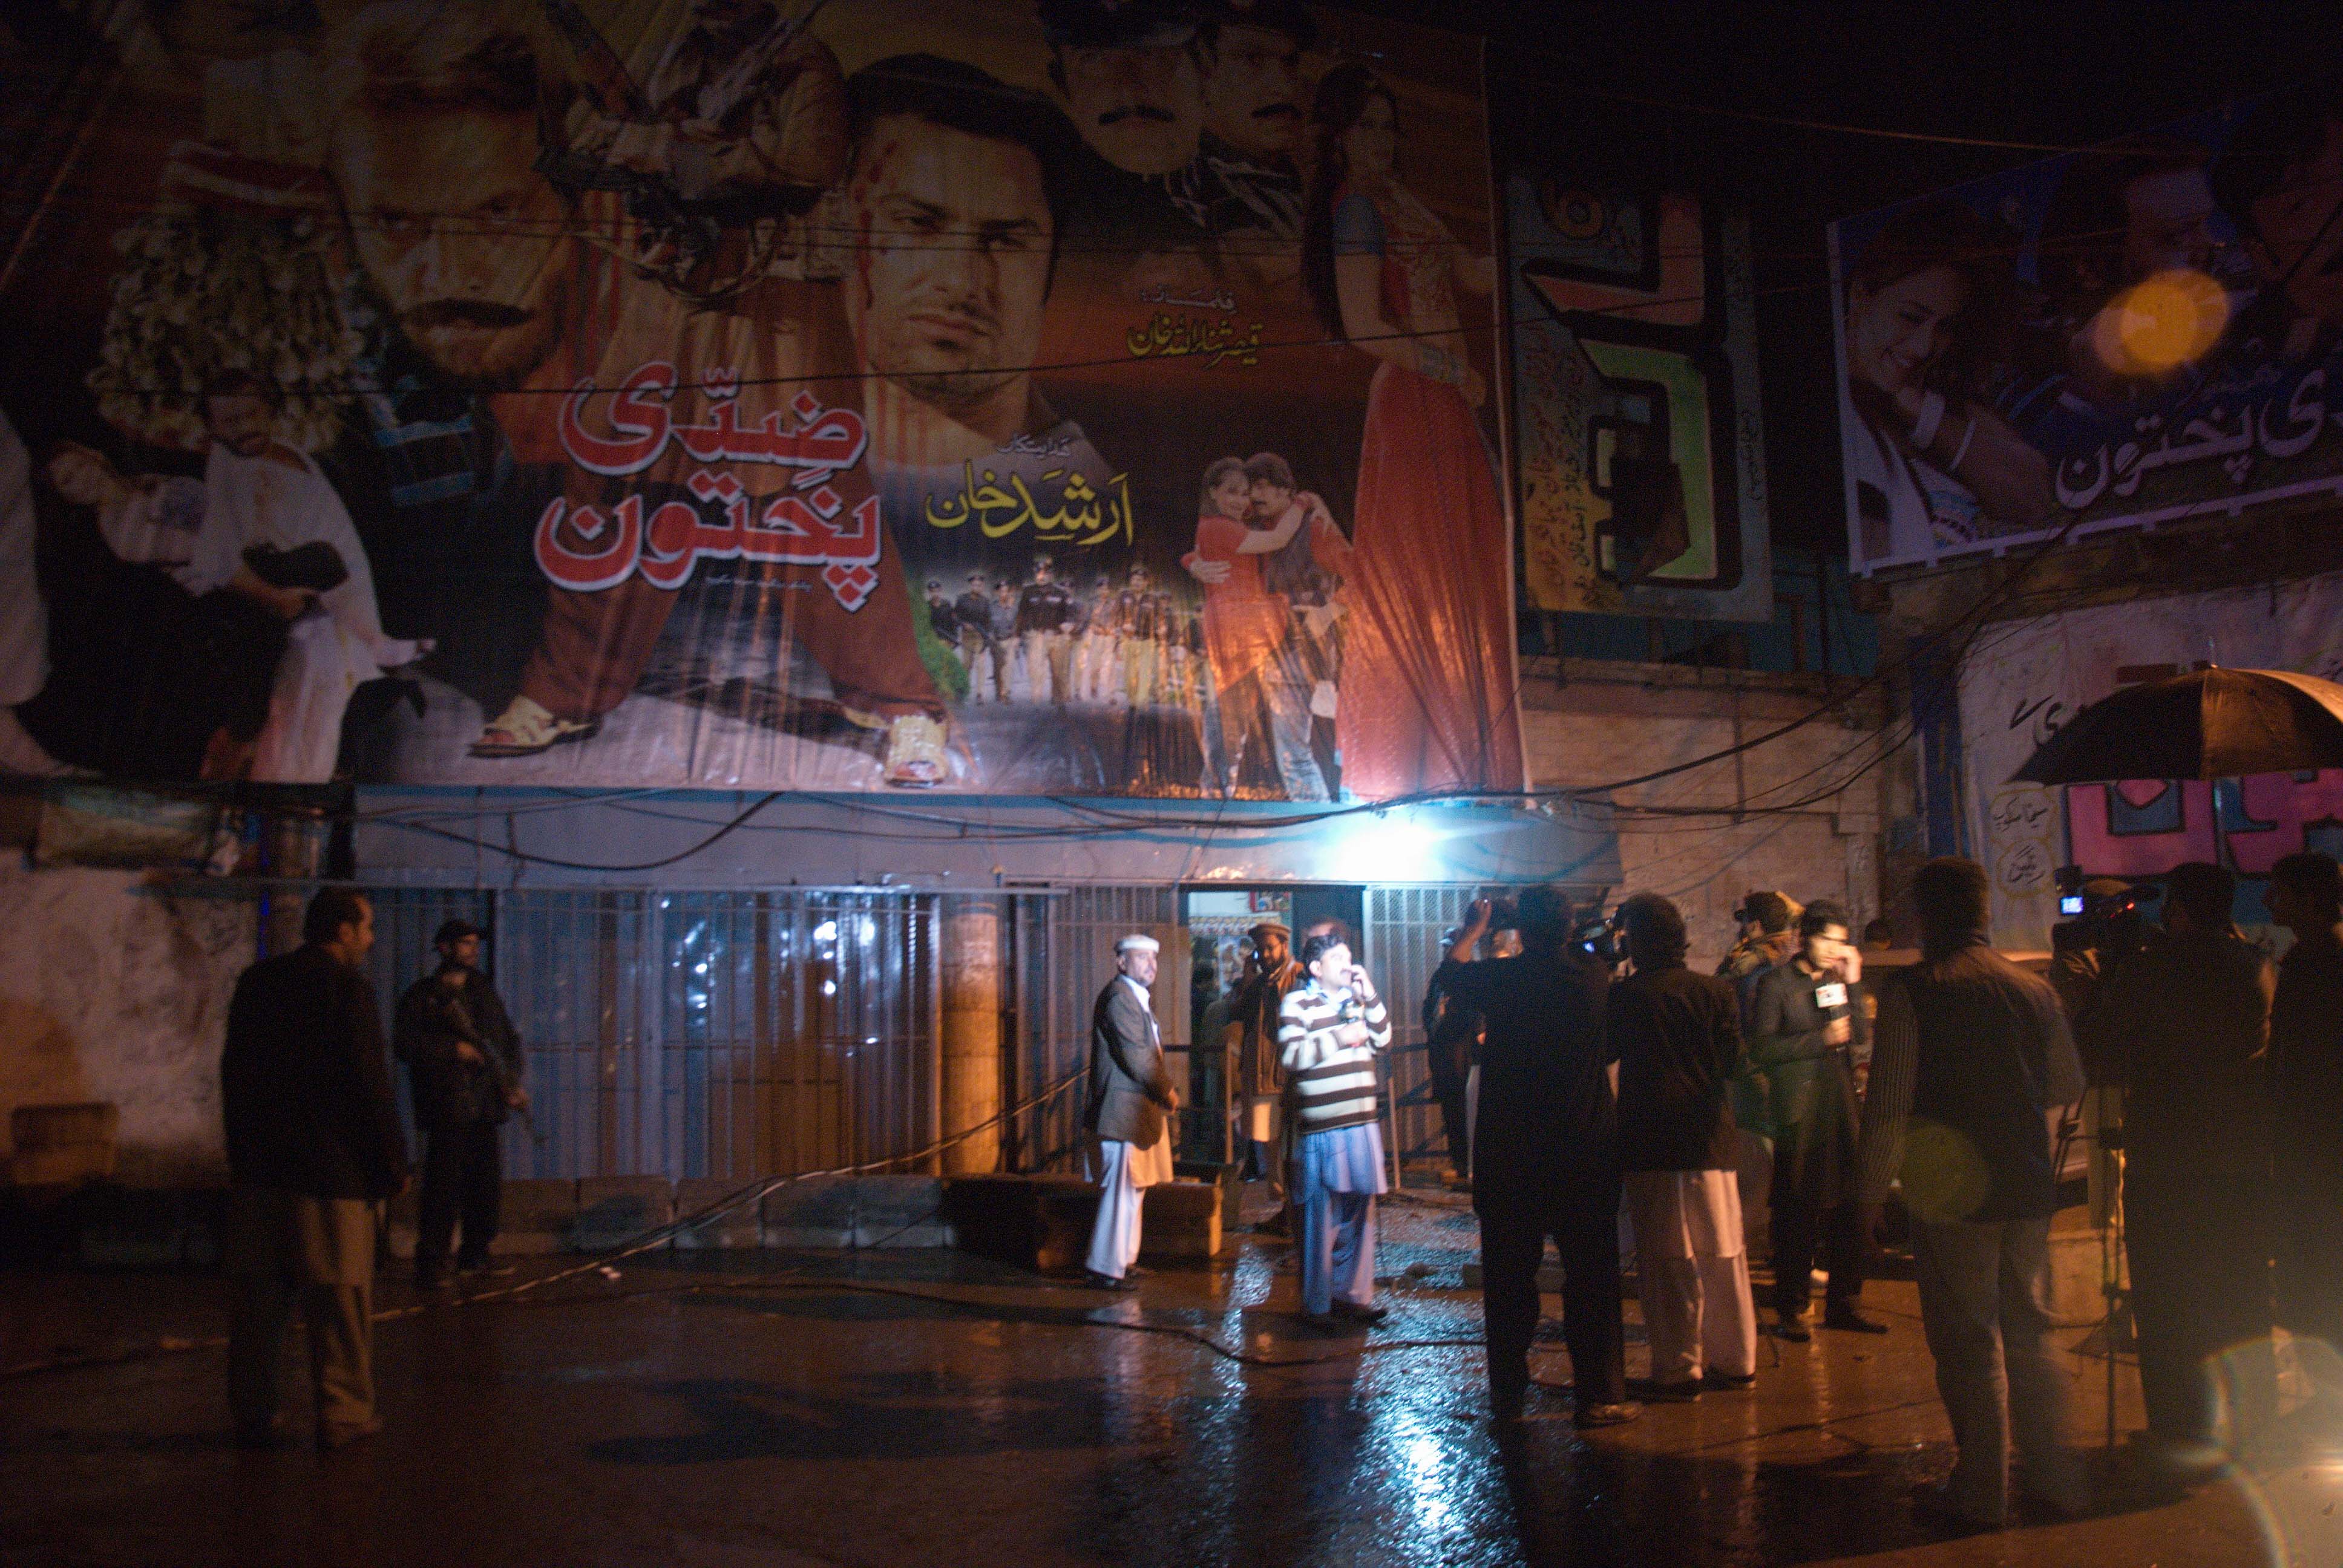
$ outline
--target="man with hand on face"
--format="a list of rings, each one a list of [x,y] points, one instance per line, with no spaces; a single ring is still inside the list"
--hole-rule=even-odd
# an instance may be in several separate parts
[[[1140,1251],[1143,1191],[1173,1179],[1172,1118],[1177,1114],[1181,1100],[1170,1079],[1149,994],[1158,970],[1160,944],[1155,939],[1132,933],[1116,943],[1117,978],[1108,983],[1095,1003],[1087,1129],[1093,1140],[1092,1175],[1102,1191],[1085,1263],[1091,1282],[1101,1288],[1128,1292]]]
[[[1374,1197],[1389,1189],[1380,1123],[1380,1059],[1393,1038],[1386,1007],[1339,935],[1329,930],[1306,939],[1299,955],[1306,977],[1281,1003],[1279,1042],[1295,1124],[1294,1191],[1303,1317],[1315,1328],[1332,1328],[1336,1314],[1368,1325],[1382,1321],[1388,1310],[1373,1305]]]
[[[2231,332],[2248,363],[2262,356],[2298,360],[2326,353],[2343,335],[2343,92],[2331,77],[2276,93],[2252,111],[2224,146],[2209,173],[2213,195],[2236,228],[2264,288],[2260,297],[2241,315]]]
[[[1850,1053],[1867,1043],[1871,1026],[1860,988],[1861,957],[1849,941],[1849,916],[1841,904],[1820,899],[1805,906],[1798,925],[1800,950],[1794,958],[1767,970],[1759,980],[1748,1033],[1750,1060],[1767,1073],[1775,1143],[1771,1205],[1776,1333],[1785,1340],[1805,1342],[1816,1248],[1821,1245],[1828,1272],[1824,1327],[1876,1335],[1888,1330],[1857,1312],[1867,1240],[1854,1191],[1856,1126]]]

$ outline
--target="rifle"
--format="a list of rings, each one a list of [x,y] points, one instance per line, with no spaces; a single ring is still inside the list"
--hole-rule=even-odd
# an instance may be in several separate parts
[[[538,1129],[526,1103],[512,1105],[511,1096],[518,1089],[517,1081],[502,1053],[483,1038],[461,996],[449,993],[437,997],[443,1020],[453,1034],[478,1051],[482,1064],[491,1078],[501,1101],[513,1111],[533,1142],[541,1146],[547,1142],[547,1135]],[[445,986],[437,988],[445,994]]]
[[[721,126],[746,100],[769,68],[823,8],[829,0],[816,0],[801,15],[794,18],[778,17],[769,28],[732,60],[719,77],[701,89],[697,105],[698,118]]]

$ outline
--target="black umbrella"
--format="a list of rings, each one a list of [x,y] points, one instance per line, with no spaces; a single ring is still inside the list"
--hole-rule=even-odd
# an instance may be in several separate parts
[[[2035,753],[2011,780],[2061,785],[2134,779],[2216,779],[2254,774],[2343,768],[2343,685],[2292,672],[2212,668],[2125,689],[2083,709]]]

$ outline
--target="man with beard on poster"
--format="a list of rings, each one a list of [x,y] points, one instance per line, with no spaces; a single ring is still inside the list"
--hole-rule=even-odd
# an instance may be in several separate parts
[[[534,620],[487,585],[543,582],[528,526],[549,504],[561,508],[548,546],[587,558],[597,554],[587,523],[625,489],[655,506],[685,491],[681,447],[615,487],[572,465],[562,424],[605,428],[608,406],[578,410],[556,393],[581,381],[608,394],[656,361],[739,378],[676,389],[670,425],[708,424],[716,401],[733,402],[741,429],[760,426],[767,399],[787,405],[814,356],[815,290],[775,283],[736,303],[739,313],[689,312],[666,290],[639,283],[582,240],[608,214],[576,206],[539,173],[541,127],[558,123],[559,95],[528,36],[488,15],[394,0],[362,11],[329,48],[328,96],[336,128],[329,161],[366,276],[437,382],[488,394],[477,405],[409,412],[390,397],[367,399],[372,447],[390,455],[384,484],[395,505],[457,498],[432,515],[447,542],[417,563],[484,643],[468,661],[448,648],[441,663],[488,702],[514,685],[496,629]],[[518,689],[471,748],[476,757],[526,757],[589,735],[634,690],[678,592],[628,574],[591,590],[558,587],[546,598],[539,644],[518,672]],[[826,588],[790,596],[788,632],[821,664],[850,718],[886,734],[888,781],[931,785],[944,776],[940,696],[919,656],[899,553],[881,548],[866,597],[850,607]],[[485,477],[517,465],[535,481],[520,493],[483,494]],[[782,565],[772,575],[812,581],[819,565]],[[833,114],[831,174],[844,145]],[[862,482],[860,469],[835,477],[843,492]]]
[[[609,271],[580,238],[581,214],[540,172],[539,108],[552,86],[528,35],[488,15],[414,0],[389,0],[357,12],[320,46],[327,171],[338,197],[354,275],[346,308],[368,342],[355,376],[367,391],[351,401],[349,435],[322,459],[374,556],[387,623],[431,635],[440,646],[426,668],[492,710],[510,697],[543,603],[544,580],[529,558],[528,525],[559,487],[565,460],[554,430],[555,392],[579,377],[578,325],[610,286]]]

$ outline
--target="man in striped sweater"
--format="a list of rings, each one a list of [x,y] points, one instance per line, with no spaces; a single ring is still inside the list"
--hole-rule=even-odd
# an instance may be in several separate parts
[[[1388,1190],[1379,1121],[1379,1056],[1393,1040],[1387,1010],[1340,934],[1325,932],[1307,938],[1299,955],[1308,978],[1285,996],[1280,1012],[1280,1057],[1287,1080],[1296,1137],[1294,1201],[1298,1213],[1303,1313],[1312,1327],[1332,1328],[1337,1315],[1371,1325],[1386,1314],[1373,1304],[1374,1196]]]

